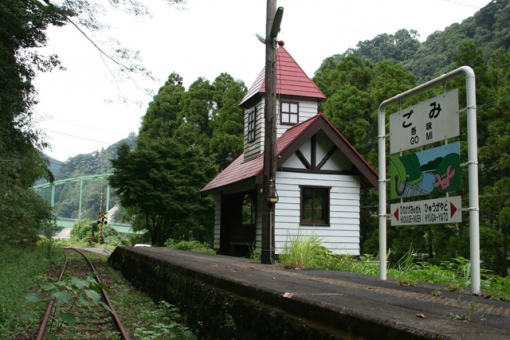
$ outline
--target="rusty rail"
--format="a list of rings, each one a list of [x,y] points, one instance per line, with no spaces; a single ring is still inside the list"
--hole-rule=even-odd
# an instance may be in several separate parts
[[[121,321],[116,312],[105,290],[101,288],[102,295],[104,299],[109,307],[111,311],[112,316],[116,325],[124,340],[128,340],[130,339],[126,331],[123,326]],[[36,340],[43,340],[44,336],[50,316],[54,306],[55,299],[52,299],[49,304],[41,324]],[[97,282],[100,283],[99,277],[93,265],[89,259],[82,252],[77,249],[70,247],[65,248],[74,250],[83,256],[89,265],[89,266],[94,273]],[[59,277],[57,281],[61,281],[67,266],[68,258],[66,251],[65,258],[65,262]]]

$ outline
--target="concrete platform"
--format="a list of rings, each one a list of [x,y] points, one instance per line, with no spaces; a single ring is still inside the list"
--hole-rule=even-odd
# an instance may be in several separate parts
[[[450,292],[438,285],[418,283],[416,287],[400,287],[395,280],[381,281],[378,277],[324,270],[288,270],[279,265],[263,265],[247,259],[182,251],[166,248],[118,247],[108,260],[136,285],[157,299],[162,299],[178,305],[186,312],[190,326],[202,338],[215,339],[219,338],[254,339],[260,338],[269,339],[412,339],[510,339],[510,303],[473,296],[468,292]],[[441,296],[432,296],[433,290],[441,290]]]

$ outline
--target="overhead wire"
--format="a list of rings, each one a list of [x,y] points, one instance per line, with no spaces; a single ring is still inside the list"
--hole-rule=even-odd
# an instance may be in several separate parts
[[[85,128],[93,130],[101,131],[102,132],[106,132],[110,134],[114,134],[116,135],[123,136],[124,134],[119,133],[114,130],[113,131],[111,130],[100,129],[96,127],[87,126],[87,125],[78,124],[70,122],[57,119],[52,119],[52,121],[54,121],[66,124],[73,125],[78,127]]]

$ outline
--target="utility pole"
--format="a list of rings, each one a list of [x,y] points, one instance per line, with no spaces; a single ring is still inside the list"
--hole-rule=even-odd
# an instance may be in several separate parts
[[[276,194],[275,186],[276,168],[276,46],[277,42],[276,38],[280,29],[280,25],[283,13],[283,8],[276,9],[276,0],[267,0],[266,33],[266,37],[265,41],[266,47],[265,82],[265,102],[264,111],[265,125],[264,148],[263,196],[262,213],[262,236],[261,259],[261,264],[271,264],[274,257],[274,251],[275,239],[274,230]]]

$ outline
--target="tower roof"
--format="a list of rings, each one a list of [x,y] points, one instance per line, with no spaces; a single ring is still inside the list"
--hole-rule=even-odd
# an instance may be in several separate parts
[[[276,62],[276,76],[277,74],[276,89],[278,95],[286,95],[310,98],[316,98],[318,101],[326,98],[320,90],[306,74],[292,57],[286,50],[282,41],[278,42],[279,47],[277,51]],[[265,93],[265,68],[264,68],[244,97],[239,106],[243,107],[249,100],[258,95]]]

